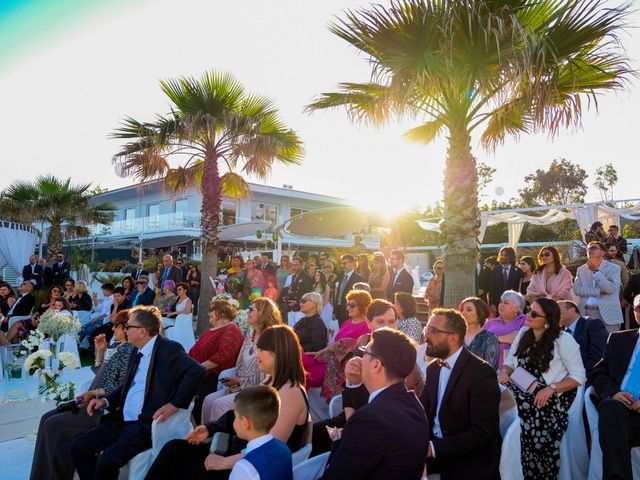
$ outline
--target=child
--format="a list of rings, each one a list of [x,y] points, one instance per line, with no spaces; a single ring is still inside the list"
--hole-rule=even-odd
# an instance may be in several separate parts
[[[243,453],[243,458],[234,465],[228,480],[247,480],[251,479],[270,480],[293,480],[291,452],[285,443],[275,438],[269,433],[278,418],[280,407],[280,401],[277,391],[272,387],[261,385],[242,390],[236,396],[234,402],[235,419],[233,425],[235,431],[238,437],[249,442]]]

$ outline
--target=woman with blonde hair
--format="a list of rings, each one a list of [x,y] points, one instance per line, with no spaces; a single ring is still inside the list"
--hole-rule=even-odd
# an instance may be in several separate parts
[[[69,305],[72,310],[83,311],[91,311],[93,304],[92,300],[88,292],[88,287],[87,282],[80,280],[76,282],[74,294],[69,298]]]
[[[442,301],[444,289],[444,277],[445,265],[443,260],[437,260],[433,265],[433,270],[434,276],[429,281],[424,294],[424,299],[429,308],[430,312],[442,306]]]
[[[327,346],[327,329],[320,313],[323,307],[323,300],[320,294],[315,292],[310,292],[303,295],[300,302],[300,310],[305,316],[295,324],[293,329],[299,339],[303,352],[302,358],[305,370],[307,373],[307,385],[310,387],[317,387],[321,386],[326,367],[326,364],[315,359],[314,354]]]
[[[248,310],[247,323],[251,326],[238,355],[234,375],[223,378],[220,382],[225,388],[210,394],[205,397],[202,408],[202,419],[204,423],[218,419],[223,414],[233,408],[233,400],[237,392],[241,389],[260,384],[263,379],[259,369],[257,354],[257,343],[263,331],[271,326],[282,324],[281,314],[277,306],[272,300],[263,297],[254,300]]]
[[[387,265],[384,256],[381,254],[374,254],[373,265],[373,269],[369,277],[369,283],[371,290],[371,294],[374,299],[381,298],[386,300],[387,294],[387,289],[391,279],[388,266]]]

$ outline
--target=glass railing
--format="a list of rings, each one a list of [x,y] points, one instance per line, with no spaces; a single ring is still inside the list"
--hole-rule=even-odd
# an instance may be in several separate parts
[[[92,227],[92,234],[97,236],[104,235],[127,235],[158,231],[176,230],[183,229],[194,229],[199,230],[201,217],[199,212],[174,212],[172,213],[129,219],[117,220],[106,225],[96,225]]]

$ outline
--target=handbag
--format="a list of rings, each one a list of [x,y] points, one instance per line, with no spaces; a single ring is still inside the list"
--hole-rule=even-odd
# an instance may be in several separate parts
[[[517,367],[511,375],[511,382],[513,383],[524,392],[532,393],[536,386],[538,382],[537,378],[525,369],[521,367]]]

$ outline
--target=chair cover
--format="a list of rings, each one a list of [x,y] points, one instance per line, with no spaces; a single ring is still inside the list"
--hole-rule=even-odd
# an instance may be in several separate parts
[[[329,406],[325,398],[320,395],[321,387],[317,387],[313,388],[307,388],[310,413],[313,421],[316,422],[329,418]]]
[[[294,467],[299,464],[300,464],[308,459],[312,449],[312,444],[308,443],[298,450],[292,453],[292,463]]]
[[[181,344],[187,353],[195,344],[195,338],[193,330],[192,321],[193,317],[192,314],[181,314],[176,317],[175,324],[172,328],[167,329],[165,332],[165,337],[171,340],[173,340]]]
[[[569,480],[587,477],[589,466],[589,458],[585,432],[585,428],[582,414],[584,403],[584,386],[578,386],[576,397],[571,406],[568,413],[569,421],[567,430],[563,436],[560,446],[560,461],[559,480]]]
[[[588,475],[588,480],[601,480],[603,467],[602,464],[602,453],[599,440],[598,411],[591,398],[591,394],[595,394],[593,387],[589,387],[586,391],[584,401],[587,414],[587,418],[591,435],[591,454]],[[633,478],[640,478],[640,447],[634,447],[631,452],[631,457],[633,473]]]
[[[339,415],[343,410],[343,402],[342,395],[335,395],[331,400],[329,406],[329,418],[333,418]]]
[[[325,469],[329,456],[330,452],[327,452],[320,455],[313,457],[298,464],[293,466],[293,480],[316,480],[321,477]]]
[[[161,423],[154,420],[152,424],[152,448],[138,454],[126,465],[120,469],[119,480],[143,480],[156,457],[167,442],[171,440],[184,438],[193,428],[190,419],[192,410],[194,406],[193,401],[188,409],[180,409],[168,419]]]
[[[524,480],[521,464],[521,439],[520,441],[521,429],[520,420],[518,416],[513,416],[511,411],[508,411],[511,421],[503,437],[503,441],[501,451],[500,465],[499,469],[501,478],[512,480]]]
[[[9,317],[8,328],[9,331],[14,324],[15,323],[19,321],[23,321],[27,320],[31,318],[30,316],[14,316],[10,318]]]
[[[57,352],[70,352],[74,354],[78,363],[79,367],[81,364],[78,347],[78,343],[76,337],[70,334],[64,334],[57,342],[57,346],[56,348]]]
[[[75,311],[73,312],[74,316],[76,316],[80,322],[81,325],[84,326],[88,324],[91,319],[92,315],[93,314],[89,311],[81,310],[83,311]]]

